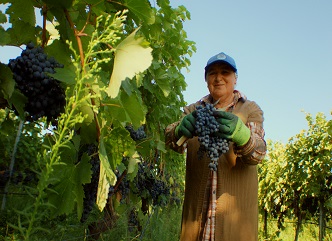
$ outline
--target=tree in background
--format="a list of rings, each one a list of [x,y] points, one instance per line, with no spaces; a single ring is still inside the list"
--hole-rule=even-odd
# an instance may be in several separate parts
[[[319,224],[319,240],[323,240],[326,226],[326,220],[330,219],[332,188],[332,165],[331,161],[332,157],[332,147],[331,124],[322,113],[318,113],[314,119],[309,113],[306,117],[308,124],[308,130],[302,132],[291,138],[285,146],[275,143],[269,145],[269,152],[267,160],[261,169],[260,176],[260,204],[262,211],[266,215],[270,214],[273,218],[278,217],[278,228],[282,229],[285,218],[296,219],[296,230],[294,240],[298,240],[302,225],[306,220],[316,220]],[[267,237],[267,230],[265,234]]]

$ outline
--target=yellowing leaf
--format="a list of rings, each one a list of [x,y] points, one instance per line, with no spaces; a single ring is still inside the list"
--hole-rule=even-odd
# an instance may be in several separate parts
[[[98,187],[97,194],[97,198],[96,202],[98,207],[100,211],[102,211],[106,205],[106,204],[108,197],[109,189],[110,185],[107,179],[106,171],[101,162],[100,165],[100,173]]]
[[[137,74],[144,71],[151,65],[152,61],[152,48],[146,46],[147,44],[143,37],[135,38],[135,35],[138,29],[137,29],[132,33],[125,39],[116,47],[113,70],[110,80],[110,83],[106,90],[108,95],[112,98],[117,97],[121,84],[121,82],[127,78],[131,79]]]
[[[116,181],[116,176],[112,170],[109,163],[104,143],[104,139],[102,137],[99,144],[100,171],[98,187],[97,194],[97,198],[96,203],[101,212],[103,210],[106,204],[108,196],[109,190],[110,185],[114,186]]]
[[[131,173],[135,170],[135,166],[136,166],[139,161],[140,163],[140,157],[138,153],[136,151],[132,157],[130,157],[128,167],[128,172],[126,173]]]

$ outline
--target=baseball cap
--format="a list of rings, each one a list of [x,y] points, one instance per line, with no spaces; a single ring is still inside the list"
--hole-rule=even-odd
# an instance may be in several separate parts
[[[228,55],[223,52],[220,52],[220,53],[211,57],[208,61],[205,68],[205,73],[210,66],[211,65],[217,62],[223,62],[228,64],[232,67],[235,72],[237,72],[236,64],[234,59]]]

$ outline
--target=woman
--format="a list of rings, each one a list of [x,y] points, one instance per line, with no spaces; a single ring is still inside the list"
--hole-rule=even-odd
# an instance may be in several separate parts
[[[263,160],[266,153],[266,144],[264,139],[263,120],[263,112],[255,102],[249,100],[241,93],[235,89],[237,81],[237,69],[234,59],[222,52],[210,58],[205,68],[205,79],[210,94],[195,103],[184,108],[184,117],[178,122],[171,124],[166,128],[166,144],[175,151],[182,153],[187,149],[186,165],[185,194],[183,208],[180,241],[208,240],[223,241],[258,241],[258,186],[257,165]],[[215,108],[219,111],[213,112],[219,124],[218,135],[230,141],[229,151],[219,157],[217,171],[211,170],[208,166],[211,160],[206,156],[197,155],[200,144],[196,135],[195,126],[198,105],[206,106],[208,104],[216,103]],[[183,143],[179,143],[179,139],[183,139],[183,136],[187,140]]]

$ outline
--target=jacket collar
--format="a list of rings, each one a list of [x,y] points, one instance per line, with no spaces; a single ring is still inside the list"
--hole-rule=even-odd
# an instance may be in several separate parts
[[[234,99],[230,106],[235,106],[239,101],[244,102],[247,100],[247,97],[241,92],[237,90],[234,90]],[[201,98],[200,102],[205,105],[208,103],[213,103],[213,99],[211,95],[209,95],[211,94],[207,95]]]

